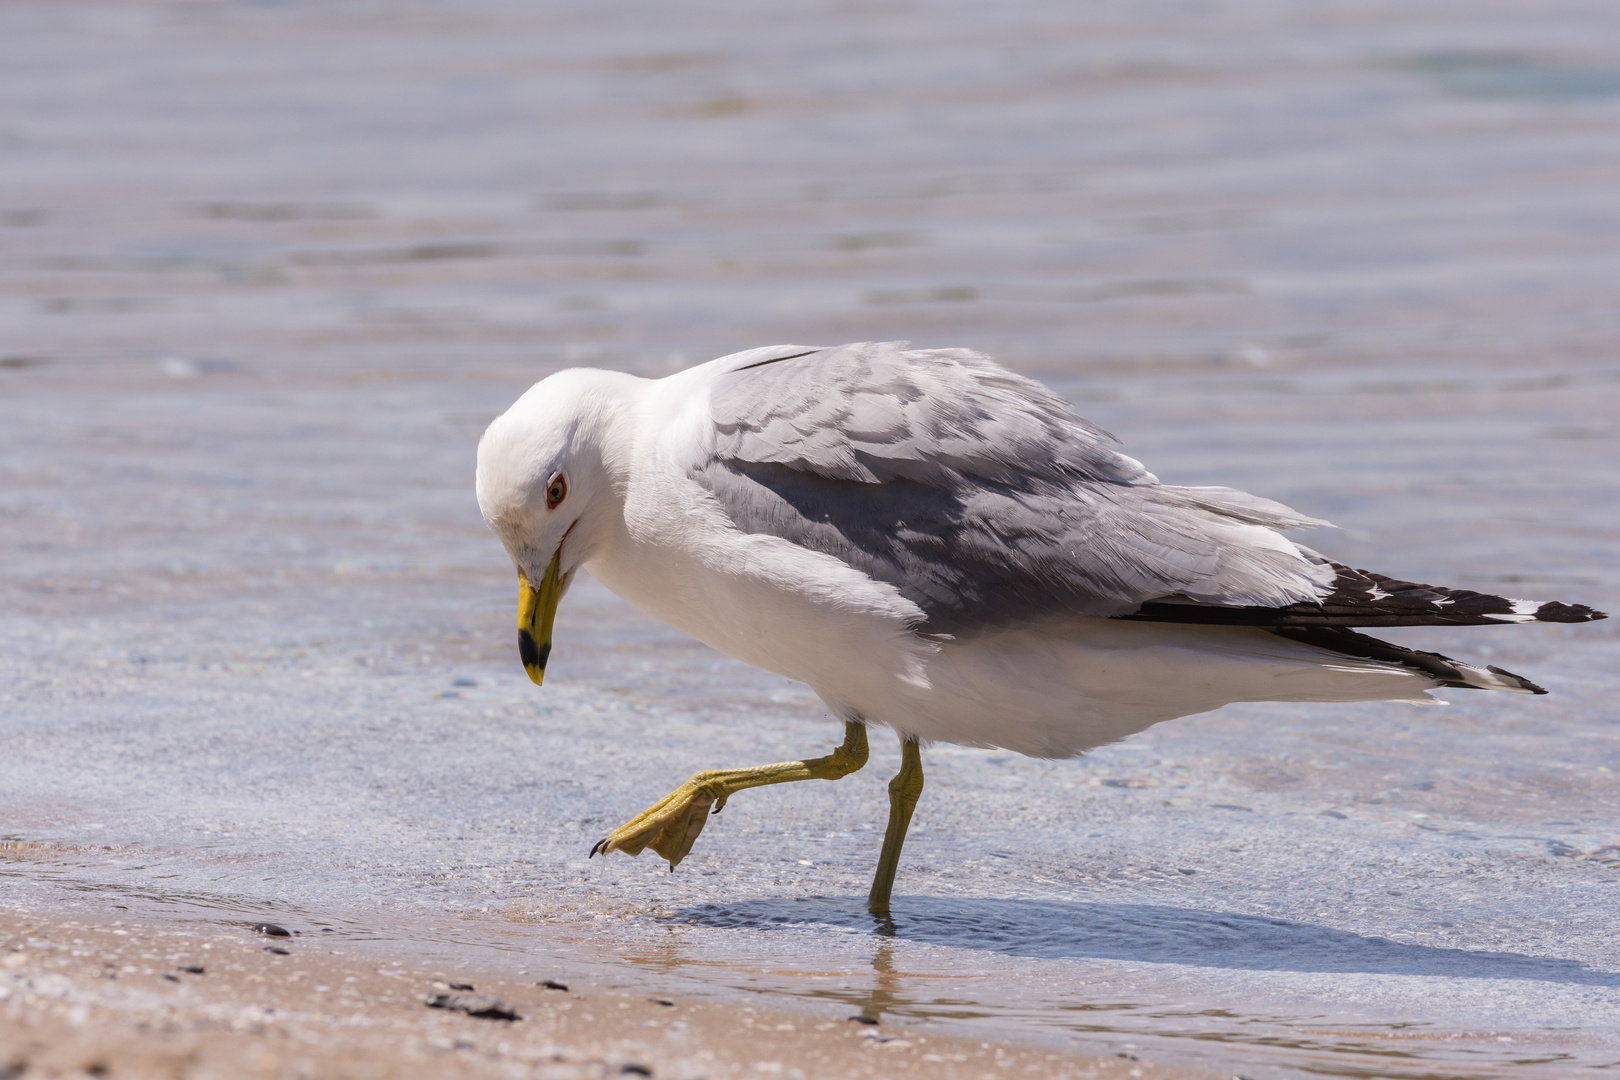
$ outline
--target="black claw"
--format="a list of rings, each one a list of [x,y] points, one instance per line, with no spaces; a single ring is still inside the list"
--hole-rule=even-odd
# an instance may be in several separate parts
[[[601,852],[607,842],[607,838],[603,838],[592,845],[588,858],[592,858],[597,854]]]

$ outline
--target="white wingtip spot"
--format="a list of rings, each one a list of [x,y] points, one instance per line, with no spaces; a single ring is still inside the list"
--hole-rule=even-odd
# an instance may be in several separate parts
[[[1477,688],[1523,694],[1532,694],[1533,692],[1516,679],[1504,677],[1492,671],[1468,665],[1458,664],[1457,668],[1465,681]]]
[[[1509,623],[1517,623],[1537,621],[1537,613],[1543,605],[1543,601],[1513,599],[1507,601],[1512,607],[1511,613],[1493,613],[1484,617],[1500,622]]]

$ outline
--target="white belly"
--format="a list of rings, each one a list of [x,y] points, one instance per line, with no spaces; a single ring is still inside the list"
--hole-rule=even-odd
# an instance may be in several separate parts
[[[880,586],[833,559],[766,537],[740,537],[747,550],[730,552],[730,557],[697,557],[674,545],[631,543],[586,564],[599,581],[640,610],[735,658],[808,684],[839,718],[894,723],[890,716],[872,711],[880,703],[911,700],[927,688],[921,671],[934,649],[906,628],[918,613],[889,587]]]
[[[838,717],[885,724],[910,737],[969,745],[1001,747],[1033,756],[1068,757],[1127,736],[1166,719],[1203,712],[1237,701],[1422,700],[1435,681],[1398,667],[1334,654],[1257,629],[1086,619],[1034,629],[1005,631],[940,643],[912,635],[901,612],[885,610],[871,598],[805,589],[803,577],[778,566],[752,573],[745,559],[719,566],[667,546],[645,544],[589,565],[602,583],[649,614],[734,657],[808,684]]]
[[[646,613],[740,660],[806,683],[841,719],[864,719],[925,740],[1004,748],[1034,756],[1069,757],[1164,721],[1241,701],[1425,700],[1433,679],[1395,666],[1333,654],[1259,629],[1090,619],[943,641],[918,636],[909,630],[924,613],[897,591],[836,559],[770,535],[741,533],[694,484],[649,467],[649,482],[629,493],[621,532],[596,549],[585,565],[602,583]]]
[[[1430,701],[1423,692],[1437,684],[1426,676],[1391,665],[1341,656],[1255,628],[1187,625],[1088,619],[1041,628],[1005,632],[945,644],[925,668],[930,689],[926,705],[905,719],[888,721],[925,739],[974,745],[992,745],[1039,757],[1068,757],[1119,739],[1165,720],[1207,711],[1238,701]]]

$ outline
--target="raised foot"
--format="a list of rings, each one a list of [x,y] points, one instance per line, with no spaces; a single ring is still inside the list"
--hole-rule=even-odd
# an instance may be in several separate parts
[[[710,810],[718,814],[732,794],[748,788],[809,779],[836,780],[862,767],[868,755],[864,722],[846,721],[844,742],[830,754],[819,758],[738,769],[706,770],[696,774],[668,796],[596,844],[591,848],[591,856],[619,850],[633,856],[650,847],[669,862],[671,870],[686,857],[702,830]]]
[[[672,870],[687,856],[703,828],[711,809],[724,805],[725,795],[718,796],[703,783],[706,774],[700,773],[656,804],[592,846],[591,857],[618,850],[635,857],[649,847],[668,861]]]

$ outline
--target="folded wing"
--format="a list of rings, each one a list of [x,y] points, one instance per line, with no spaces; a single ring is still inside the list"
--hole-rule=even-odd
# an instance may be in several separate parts
[[[1324,523],[1271,501],[1229,489],[1168,486],[1114,447],[1113,437],[1082,419],[1058,395],[970,350],[908,350],[902,342],[821,349],[786,347],[744,353],[718,365],[711,388],[714,449],[691,470],[740,530],[777,536],[832,556],[894,586],[924,611],[923,632],[951,634],[1079,616],[1127,616],[1151,601],[1174,597],[1208,605],[1273,608],[1314,602],[1329,594],[1336,574],[1331,565],[1272,530]]]

